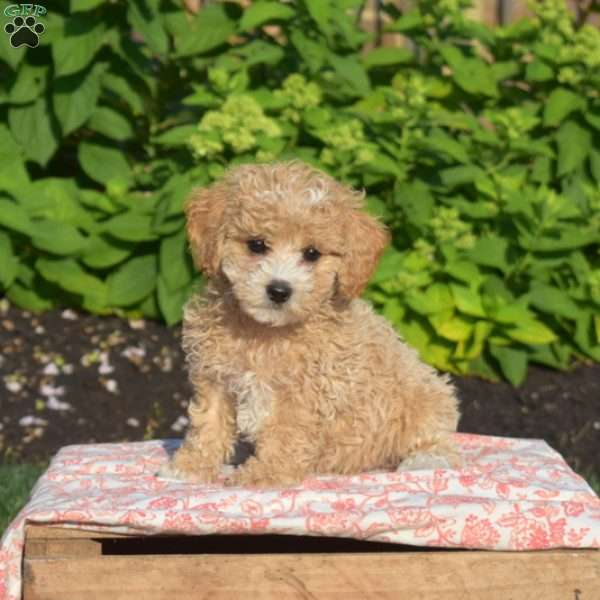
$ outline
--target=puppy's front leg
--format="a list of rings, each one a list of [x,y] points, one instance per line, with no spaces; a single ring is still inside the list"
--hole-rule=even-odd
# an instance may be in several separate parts
[[[312,423],[303,422],[302,418],[296,418],[292,415],[288,415],[285,423],[280,423],[277,419],[271,418],[260,431],[256,441],[255,456],[251,457],[230,476],[225,480],[225,485],[232,486],[272,487],[283,486],[289,486],[301,483],[303,479],[315,469],[321,449],[320,437],[317,427]]]
[[[232,402],[222,387],[210,381],[203,380],[197,387],[196,394],[189,407],[190,426],[183,443],[170,462],[159,471],[158,476],[181,479],[201,483],[214,482],[217,478],[221,465],[232,457],[235,444],[235,416]]]

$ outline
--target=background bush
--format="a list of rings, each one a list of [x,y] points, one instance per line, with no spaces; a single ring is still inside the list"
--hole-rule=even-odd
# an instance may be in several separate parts
[[[407,47],[384,47],[360,51],[371,36],[356,25],[361,2],[353,0],[254,1],[247,10],[228,2],[211,3],[194,16],[170,0],[136,0],[129,3],[73,0],[49,4],[39,48],[13,50],[5,37],[0,44],[0,287],[12,302],[34,311],[69,305],[100,314],[114,312],[179,322],[182,304],[197,281],[186,249],[181,205],[192,186],[208,184],[233,163],[299,157],[368,192],[368,209],[381,216],[393,231],[393,241],[366,294],[427,361],[444,370],[522,381],[529,361],[564,369],[574,359],[600,359],[600,32],[589,24],[577,28],[562,0],[533,2],[534,17],[503,28],[490,28],[465,17],[466,0],[419,0],[403,15],[391,4],[382,5],[390,19],[389,29],[407,36]]]

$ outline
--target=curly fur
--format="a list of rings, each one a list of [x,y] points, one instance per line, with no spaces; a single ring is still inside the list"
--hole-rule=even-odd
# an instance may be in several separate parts
[[[458,404],[450,381],[419,360],[417,353],[402,342],[386,320],[374,313],[370,305],[359,298],[390,236],[381,224],[361,210],[364,196],[301,162],[236,167],[214,186],[194,192],[186,205],[187,231],[195,263],[209,279],[204,294],[191,297],[184,310],[183,344],[196,394],[190,406],[190,428],[182,446],[162,474],[203,482],[214,482],[222,464],[231,459],[238,435],[255,442],[256,452],[226,481],[230,485],[278,485],[298,483],[309,473],[350,474],[377,468],[396,468],[404,458],[422,465],[422,456],[446,457],[452,464],[454,456],[449,434],[457,429]],[[287,281],[293,293],[283,304],[272,303],[264,289],[274,279]],[[265,254],[253,254],[248,247],[248,239],[264,239],[269,249]],[[306,261],[302,251],[311,245],[322,254],[316,262]]]

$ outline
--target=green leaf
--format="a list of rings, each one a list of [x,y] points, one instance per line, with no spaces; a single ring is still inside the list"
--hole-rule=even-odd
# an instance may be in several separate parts
[[[435,202],[430,189],[423,181],[416,180],[411,182],[403,182],[397,185],[394,195],[394,203],[400,207],[406,218],[409,223],[421,229],[426,228],[433,215],[433,209]]]
[[[0,59],[7,63],[12,70],[15,71],[23,59],[27,49],[24,45],[19,48],[13,48],[9,42],[9,38],[7,35],[3,35],[0,39]],[[5,21],[3,25],[4,27]]]
[[[477,239],[474,246],[470,249],[468,254],[470,259],[477,264],[497,268],[504,272],[508,272],[509,268],[507,260],[507,254],[508,244],[507,240],[493,233],[481,237]]]
[[[399,32],[403,33],[412,31],[423,27],[423,16],[417,8],[406,11],[394,22],[386,27],[386,31]]]
[[[598,232],[574,227],[564,227],[558,233],[558,235],[552,236],[548,235],[531,239],[528,244],[523,246],[535,251],[542,252],[554,252],[579,248],[584,247],[592,243],[597,242],[600,236]]]
[[[597,340],[593,315],[590,313],[583,313],[577,320],[574,338],[573,338],[578,347],[589,356],[595,360],[600,362],[600,345]]]
[[[29,184],[29,176],[25,166],[23,151],[17,143],[6,126],[0,123],[0,189],[17,192]]]
[[[384,252],[378,264],[377,270],[371,280],[372,283],[379,283],[395,277],[402,269],[402,265],[404,258],[404,256],[392,247],[390,245]]]
[[[570,173],[582,165],[590,151],[592,139],[591,132],[583,128],[574,121],[570,120],[562,124],[556,136],[559,151],[558,160],[558,171],[557,175],[560,177]]]
[[[26,288],[16,280],[7,291],[6,296],[12,303],[24,309],[36,313],[40,313],[51,309],[54,305],[54,301],[40,290],[36,288]]]
[[[159,257],[159,269],[162,278],[169,291],[175,291],[189,284],[192,279],[194,272],[193,265],[187,250],[187,241],[185,231],[182,230],[175,235],[164,238],[161,243]]]
[[[183,10],[165,16],[168,27],[174,38],[177,57],[190,56],[196,54],[200,54],[210,51],[226,42],[231,35],[235,33],[236,26],[234,21],[230,20],[222,3],[207,4],[196,14],[192,20],[188,20],[188,16]]]
[[[454,260],[447,263],[444,268],[444,271],[456,279],[468,284],[469,286],[473,285],[477,285],[484,279],[476,265],[471,262],[464,260]]]
[[[170,129],[163,133],[152,138],[153,143],[155,143],[166,146],[178,146],[185,145],[192,134],[198,133],[198,125],[181,125]]]
[[[107,281],[108,289],[108,304],[112,306],[127,306],[135,304],[142,300],[152,292],[156,285],[157,274],[156,255],[146,255],[130,259],[118,269],[110,274]]]
[[[538,281],[534,281],[530,290],[529,295],[531,305],[545,313],[553,315],[558,315],[575,320],[580,316],[581,312],[578,306],[571,298],[567,292],[558,288]]]
[[[361,57],[362,62],[366,69],[370,69],[375,67],[388,66],[408,63],[414,61],[414,53],[407,48],[395,47],[380,47],[372,50]]]
[[[478,179],[485,177],[485,172],[479,167],[472,165],[465,165],[444,169],[439,172],[439,175],[444,185],[451,188],[460,185],[474,182]]]
[[[65,33],[52,44],[52,53],[56,77],[67,75],[78,72],[88,65],[103,43],[104,37],[104,24],[87,15],[76,15],[65,21]]]
[[[70,0],[70,11],[72,12],[85,11],[90,10],[99,6],[105,3],[104,0]]]
[[[144,98],[138,89],[126,78],[111,72],[103,75],[101,81],[101,86],[110,92],[120,100],[124,100],[130,107],[134,115],[142,115],[145,111],[144,102]]]
[[[16,278],[19,267],[19,259],[15,256],[10,236],[6,233],[0,230],[0,264],[2,264],[2,268],[0,270],[0,289],[5,290],[10,287]]]
[[[356,95],[361,96],[366,96],[370,91],[370,83],[365,69],[357,59],[351,56],[341,56],[333,54],[329,54],[328,60],[331,65],[340,79],[345,82]]]
[[[129,0],[128,5],[127,18],[133,29],[141,34],[150,49],[156,54],[162,55],[167,53],[169,48],[169,41],[166,33],[163,28],[161,16],[159,12],[154,9],[154,4],[145,0]]]
[[[423,292],[415,291],[408,295],[406,300],[408,305],[416,312],[423,314],[430,314],[448,310],[453,308],[454,304],[453,297],[448,286],[442,283],[433,283]]]
[[[277,2],[262,1],[255,2],[246,8],[240,21],[239,25],[240,31],[247,31],[273,21],[288,20],[295,16],[295,10],[290,6]]]
[[[334,34],[333,21],[336,17],[335,10],[333,3],[329,0],[303,0],[310,16],[315,22],[318,28],[327,38],[331,38]]]
[[[55,259],[39,258],[35,264],[37,271],[47,280],[57,285],[66,291],[83,296],[84,300],[83,304],[85,308],[94,312],[102,310],[106,306],[107,294],[107,288],[104,282],[88,273],[73,259]]]
[[[479,317],[487,317],[487,315],[482,304],[481,297],[478,292],[470,288],[452,283],[449,285],[453,295],[456,306],[460,311],[468,315]]]
[[[438,49],[452,70],[452,77],[457,84],[466,91],[473,94],[481,94],[493,97],[498,96],[497,84],[493,69],[480,58],[469,58],[464,56],[456,46],[446,45],[441,45]]]
[[[131,177],[131,171],[125,155],[119,150],[87,141],[85,141],[79,144],[78,153],[78,157],[82,168],[90,178],[101,183],[106,184],[110,181],[116,179],[124,181],[129,181]]]
[[[284,52],[281,46],[272,43],[268,43],[262,40],[254,40],[242,46],[236,47],[234,52],[243,59],[245,67],[248,68],[257,64],[277,64],[284,56]]]
[[[180,322],[183,316],[183,305],[190,295],[191,289],[191,285],[174,291],[171,291],[160,274],[157,281],[157,294],[160,310],[168,326],[174,325]]]
[[[553,127],[561,123],[568,115],[577,110],[583,110],[586,106],[586,102],[584,98],[574,93],[567,89],[559,87],[553,90],[548,98],[544,108],[544,125]]]
[[[513,328],[507,328],[505,331],[506,335],[515,340],[524,344],[534,344],[534,345],[551,343],[557,339],[556,334],[549,328],[541,322],[533,318],[526,320],[522,320]]]
[[[109,138],[120,141],[124,141],[134,137],[134,131],[128,119],[112,109],[107,107],[99,107],[93,114],[88,124],[89,128],[104,135]]]
[[[21,66],[18,72],[18,76],[16,81],[10,89],[9,98],[10,103],[15,104],[22,104],[34,101],[45,89],[48,71],[48,66],[34,66],[26,63]]]
[[[45,98],[41,97],[33,104],[17,107],[12,107],[9,111],[8,119],[11,132],[23,149],[27,157],[43,166],[45,166],[55,151],[58,145],[57,137],[55,129],[52,125],[50,117],[51,113]]]
[[[118,239],[126,241],[144,241],[156,239],[158,237],[152,228],[152,223],[153,219],[152,215],[139,214],[131,212],[127,212],[113,217],[102,224],[102,228],[104,232]]]
[[[541,82],[548,81],[554,78],[554,70],[542,61],[536,58],[535,60],[528,64],[526,68],[526,80],[536,82]]]
[[[96,64],[93,69],[86,73],[79,73],[57,79],[54,83],[53,105],[55,113],[61,125],[63,137],[67,135],[85,123],[95,110],[100,93],[100,79],[104,67]]]
[[[132,245],[109,237],[105,235],[95,235],[90,237],[87,247],[81,257],[82,261],[86,266],[97,269],[102,269],[112,267],[121,262],[131,255],[134,249]]]
[[[294,29],[290,36],[290,40],[300,55],[302,60],[313,74],[317,73],[326,61],[327,51],[325,46],[304,35],[301,31]]]
[[[449,340],[457,342],[465,341],[469,339],[474,330],[474,324],[471,322],[459,316],[452,314],[452,311],[430,315],[429,320],[437,334]]]
[[[425,148],[437,153],[441,153],[452,159],[462,163],[471,163],[470,158],[465,146],[441,129],[434,129],[429,135],[422,140],[422,143]]]
[[[19,205],[6,199],[0,197],[0,225],[14,231],[27,235],[31,235],[33,228],[32,223],[26,211]]]
[[[508,347],[502,347],[490,345],[489,349],[490,353],[498,362],[502,372],[512,385],[516,387],[520,385],[524,380],[527,373],[528,357],[526,351]]]
[[[31,239],[33,245],[37,248],[54,254],[63,255],[73,255],[82,251],[87,246],[87,239],[72,225],[62,222],[46,220],[43,220],[34,222],[34,227]]]

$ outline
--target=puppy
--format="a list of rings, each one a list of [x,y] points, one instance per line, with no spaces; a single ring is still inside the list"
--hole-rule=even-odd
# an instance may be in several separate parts
[[[215,482],[221,466],[232,458],[237,437],[253,442],[256,452],[225,481],[225,485],[276,486],[299,484],[307,474],[355,474],[366,470],[405,467],[451,466],[458,460],[450,440],[458,421],[457,399],[449,381],[419,360],[416,352],[403,343],[386,320],[374,313],[368,302],[358,299],[390,238],[383,225],[362,211],[363,195],[301,162],[237,166],[211,187],[194,192],[186,205],[187,231],[195,263],[208,280],[204,293],[191,298],[184,309],[183,344],[195,393],[189,408],[190,426],[183,444],[159,475],[206,483]]]

